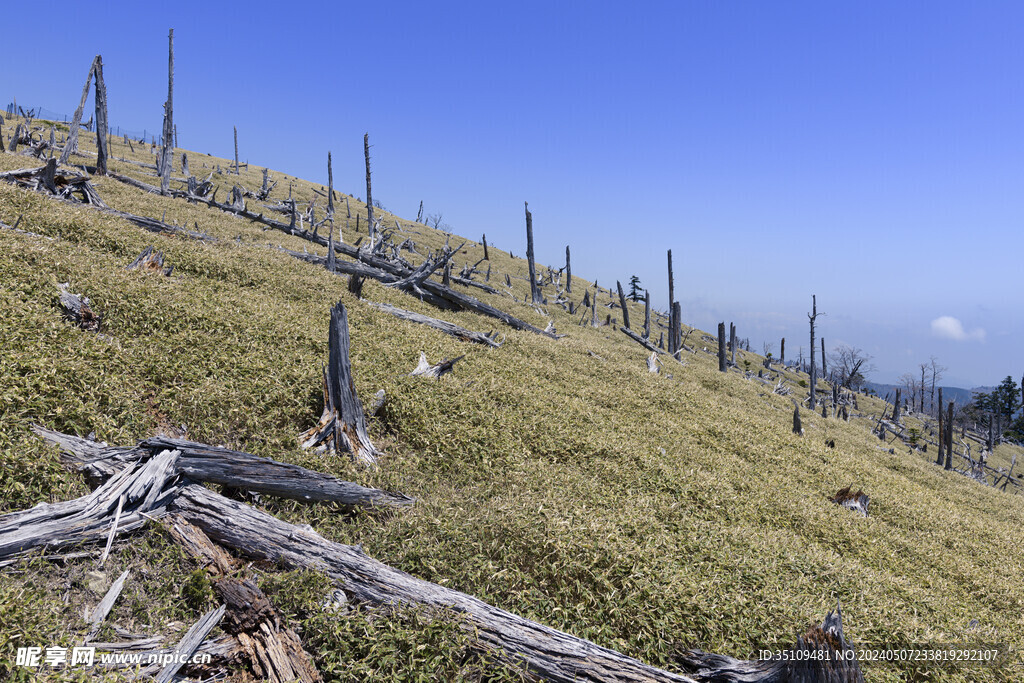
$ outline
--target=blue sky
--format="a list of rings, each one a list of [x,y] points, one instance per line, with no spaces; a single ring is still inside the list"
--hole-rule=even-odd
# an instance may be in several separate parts
[[[993,384],[1024,369],[1017,352],[1024,329],[1024,267],[1024,4],[1012,2],[443,2],[205,3],[176,11],[142,8],[135,3],[40,3],[36,14],[55,18],[46,31],[5,31],[0,99],[71,113],[93,54],[103,54],[113,124],[135,129],[158,130],[165,93],[167,22],[176,29],[175,115],[181,147],[230,157],[233,125],[238,125],[241,156],[251,162],[326,183],[326,152],[333,151],[336,187],[363,196],[362,133],[371,133],[375,196],[399,215],[414,218],[420,200],[458,233],[524,253],[523,200],[531,202],[539,260],[558,266],[570,243],[575,273],[606,285],[638,275],[662,309],[667,303],[665,251],[672,248],[685,320],[712,331],[719,320],[732,321],[757,350],[786,336],[788,356],[806,344],[811,295],[817,294],[825,343],[849,343],[874,355],[876,381],[890,381],[937,355],[951,385]]]

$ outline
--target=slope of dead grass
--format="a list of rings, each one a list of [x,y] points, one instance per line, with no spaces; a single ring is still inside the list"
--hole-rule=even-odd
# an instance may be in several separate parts
[[[979,486],[930,465],[928,455],[883,450],[865,418],[846,423],[803,412],[804,438],[791,434],[792,401],[735,372],[722,376],[712,354],[684,355],[685,367],[667,360],[661,376],[647,373],[644,350],[611,327],[589,328],[553,305],[544,316],[520,302],[527,296],[526,262],[491,247],[492,282],[502,293],[469,292],[542,328],[550,318],[567,337],[558,341],[505,328],[501,349],[478,348],[379,312],[352,297],[344,280],[265,246],[313,249],[307,242],[208,209],[140,192],[109,179],[96,179],[102,197],[119,209],[198,227],[219,240],[212,244],[150,234],[116,218],[0,184],[0,221],[58,239],[51,241],[0,229],[0,505],[5,512],[83,494],[87,489],[28,430],[32,422],[121,444],[184,424],[190,439],[227,445],[417,496],[415,507],[389,517],[265,499],[263,507],[416,575],[669,669],[679,648],[689,646],[744,657],[791,640],[840,601],[849,638],[866,644],[985,641],[1024,647],[1023,548],[1024,499]],[[326,674],[333,680],[515,679],[515,668],[488,665],[456,627],[411,612],[388,616],[363,611],[340,618],[319,606],[327,583],[315,574],[263,569],[264,586],[298,624]],[[349,310],[356,389],[364,399],[385,388],[387,409],[372,425],[373,437],[388,453],[379,472],[360,472],[345,460],[299,451],[295,436],[319,417],[329,307],[341,299]],[[59,566],[34,559],[0,575],[0,673],[27,677],[13,662],[16,646],[70,644],[82,628],[81,607],[99,600],[86,585],[87,559]],[[175,633],[210,605],[189,574],[195,568],[153,527],[113,553],[107,573],[137,570],[109,620],[141,631]],[[58,281],[89,297],[103,317],[102,336],[69,326],[54,306]],[[909,669],[869,666],[869,680],[995,680],[1006,674],[976,669],[941,671],[922,665]],[[500,323],[468,313],[443,313],[370,281],[363,294],[486,332]],[[435,383],[407,376],[422,350],[433,360],[467,354],[452,374]],[[149,243],[165,253],[173,278],[126,271],[124,267]],[[871,517],[861,518],[828,502],[828,497],[849,484],[871,495]],[[401,220],[421,254],[445,244],[445,234]],[[236,181],[256,189],[262,176],[257,168],[216,176],[222,198]],[[193,174],[227,161],[189,154]],[[294,196],[309,200],[320,186],[292,179]],[[32,159],[8,154],[0,158],[4,170],[33,165]],[[482,247],[471,240],[455,263],[480,259]],[[151,181],[138,166],[115,162],[114,169]],[[860,413],[878,413],[882,402],[863,397]],[[587,283],[576,277],[573,298],[579,302]],[[287,196],[289,179],[283,179],[273,197]],[[350,197],[353,215],[366,207]],[[761,356],[743,352],[756,369]]]

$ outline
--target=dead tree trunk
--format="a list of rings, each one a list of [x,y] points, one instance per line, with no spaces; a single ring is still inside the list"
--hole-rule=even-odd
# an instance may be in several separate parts
[[[324,410],[318,425],[300,436],[304,448],[311,448],[323,444],[332,448],[337,453],[348,452],[357,463],[375,467],[381,454],[371,442],[367,432],[365,413],[354,388],[349,357],[349,333],[346,308],[339,302],[331,311],[328,364],[324,369]]]
[[[824,338],[820,338],[821,350],[821,362],[822,370],[821,374],[822,378],[828,381],[827,366],[825,347],[825,342]]]
[[[942,400],[942,388],[939,386],[939,404],[940,408],[938,412],[938,451],[936,464],[940,466],[944,465],[944,457],[945,435],[943,420],[943,411],[941,410]]]
[[[799,406],[794,400],[793,428],[793,432],[798,435],[802,436],[804,432],[802,427],[801,420],[799,412]]]
[[[572,280],[572,276],[570,254],[570,248],[568,244],[566,247],[566,292],[571,294]]]
[[[892,419],[895,425],[899,426],[900,415],[900,411],[901,389],[897,387],[896,394],[894,404],[893,414]]]
[[[173,137],[174,133],[173,114],[173,75],[174,71],[173,28],[169,32],[168,90],[168,96],[164,106],[163,137],[163,143],[160,162],[161,190],[162,195],[168,195],[171,169],[173,165]],[[237,141],[236,143],[236,174],[237,172]]]
[[[644,332],[643,339],[650,339],[650,295],[649,290],[645,290],[645,313]]]
[[[623,317],[623,326],[626,328],[631,328],[626,300],[621,286],[621,282],[617,281],[617,285],[618,295]]]
[[[237,126],[233,126],[234,136],[234,156],[235,174],[240,176],[239,169],[238,141],[237,136]]]
[[[97,55],[95,59],[94,75],[95,79],[95,113],[97,124],[96,140],[97,152],[97,175],[106,175],[107,171],[108,147],[108,124],[107,97],[103,74],[102,56]],[[54,133],[51,127],[51,135]]]
[[[673,355],[677,350],[674,344],[673,333],[675,329],[675,323],[674,316],[675,312],[674,303],[674,281],[672,255],[671,248],[667,252],[668,280],[669,302],[669,319],[668,352]]]
[[[948,409],[946,423],[946,454],[944,470],[952,470],[953,443],[952,441],[953,433],[953,424],[954,402],[951,400],[948,404]],[[941,411],[941,402],[940,404],[940,413]]]
[[[371,182],[371,168],[368,138],[368,133],[364,133],[364,151],[365,163],[366,185],[366,201],[368,220],[368,226],[367,230],[370,244],[373,244],[374,232],[373,208]]]
[[[718,359],[720,372],[727,372],[726,351],[726,340],[725,323],[721,321],[718,325]]]
[[[785,361],[785,338],[781,338],[780,358],[780,362],[784,365]]]
[[[90,66],[86,81],[83,89],[78,108],[76,109],[71,122],[68,137],[58,162],[61,165],[66,165],[72,153],[77,151],[78,147],[78,134],[82,116],[90,85],[95,71],[96,59],[94,59]],[[12,142],[12,151],[14,151],[14,142]]]
[[[537,283],[534,255],[534,245],[533,236],[532,215],[528,208],[528,203],[524,202],[525,209],[527,240],[527,255],[531,292],[531,302],[534,304],[540,304],[542,299]]]
[[[734,323],[730,322],[730,340],[729,344],[730,348],[730,363],[732,366],[736,366],[736,329]]]
[[[331,153],[329,150],[328,155],[328,205],[327,209],[328,217],[333,226],[334,206],[333,173]]]
[[[672,307],[670,338],[672,338],[672,342],[673,350],[671,354],[676,360],[680,360],[683,347],[682,343],[681,324],[681,303],[675,300]]]
[[[816,309],[816,296],[812,294],[812,309],[813,313],[808,313],[810,328],[810,406],[812,410],[816,407],[816,397],[817,369],[815,359],[815,324],[818,313]]]

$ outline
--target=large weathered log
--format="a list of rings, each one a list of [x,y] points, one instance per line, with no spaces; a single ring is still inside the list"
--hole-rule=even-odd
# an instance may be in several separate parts
[[[329,361],[324,370],[324,410],[318,425],[299,436],[305,449],[323,445],[333,449],[337,453],[349,453],[356,462],[368,466],[376,466],[381,452],[376,449],[368,435],[365,416],[362,405],[355,391],[349,357],[349,336],[347,311],[341,301],[332,309],[329,336]]]
[[[176,470],[195,481],[217,483],[235,488],[303,501],[335,502],[350,505],[399,507],[411,505],[415,499],[403,494],[365,487],[295,465],[276,461],[246,453],[189,441],[160,436],[154,436],[139,443],[140,448],[155,452],[165,449],[174,449],[180,452]]]
[[[648,340],[633,332],[632,330],[625,327],[618,328],[626,335],[641,345],[648,350],[660,355],[665,354],[664,350],[660,349]]]
[[[439,616],[451,611],[459,618],[458,623],[475,637],[482,646],[511,662],[524,665],[536,674],[550,681],[675,681],[692,683],[694,679],[662,670],[585,640],[523,618],[490,605],[474,597],[414,577],[368,557],[357,548],[331,542],[310,529],[289,524],[241,503],[226,499],[200,486],[188,485],[175,500],[175,511],[204,531],[212,540],[249,556],[283,563],[288,566],[315,568],[340,582],[346,594],[359,601],[377,605],[421,606]]]
[[[482,333],[471,331],[449,322],[441,320],[403,309],[387,304],[367,301],[371,306],[404,320],[426,325],[462,340],[484,344],[496,348],[501,345],[489,336]]]
[[[75,199],[102,209],[109,209],[90,182],[88,176],[73,173],[57,172],[57,161],[51,157],[42,167],[28,168],[0,173],[0,179],[28,189],[55,196],[64,199]]]
[[[87,439],[52,431],[36,426],[34,431],[49,442],[60,447],[65,454],[65,460],[76,464],[94,481],[102,480],[131,462],[144,461],[165,450],[174,450],[179,454],[174,467],[174,474],[183,474],[194,481],[220,484],[238,489],[302,501],[334,502],[349,505],[399,507],[411,505],[416,500],[403,494],[365,487],[295,465],[210,445],[168,437],[156,436],[142,441],[134,448],[104,447]]]
[[[359,259],[356,263],[338,260],[335,264],[335,272],[347,275],[353,274],[378,280],[387,284],[397,284],[407,279],[401,289],[406,289],[428,303],[449,310],[468,310],[498,319],[512,328],[556,338],[554,334],[548,333],[520,319],[468,295],[429,279],[421,279],[409,280],[416,272],[359,250],[347,244],[335,244],[336,250]],[[292,256],[308,262],[325,265],[327,260],[325,257],[284,250]],[[410,288],[414,282],[419,287],[417,292]]]

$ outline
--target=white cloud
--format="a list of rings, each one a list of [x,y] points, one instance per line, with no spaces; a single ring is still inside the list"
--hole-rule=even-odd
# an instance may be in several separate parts
[[[986,334],[985,330],[981,328],[976,328],[968,332],[964,327],[960,320],[951,316],[942,316],[931,321],[931,331],[936,336],[951,339],[957,341],[966,341],[971,340],[984,341]]]

